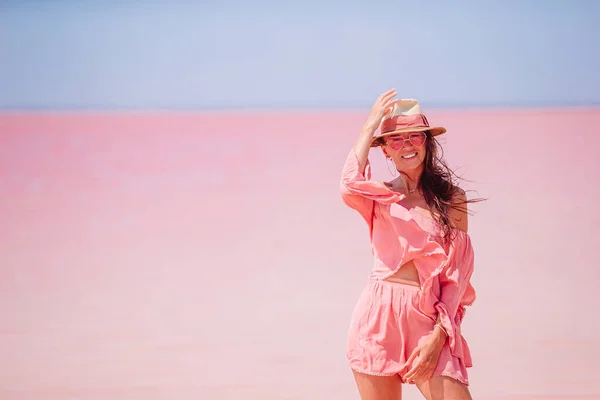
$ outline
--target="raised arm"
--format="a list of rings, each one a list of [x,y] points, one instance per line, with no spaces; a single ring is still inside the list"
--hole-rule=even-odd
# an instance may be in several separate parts
[[[371,175],[368,157],[374,133],[379,126],[383,117],[390,107],[396,94],[395,90],[389,90],[381,95],[374,104],[370,114],[352,148],[348,155],[343,168],[340,188],[342,197],[345,204],[359,212],[368,223],[370,223],[374,200],[384,203],[398,202],[403,195],[391,191],[381,182],[371,181]]]
[[[397,94],[394,88],[380,95],[372,107],[370,115],[362,128],[359,135],[354,144],[353,149],[358,160],[359,170],[363,174],[368,157],[372,142],[373,137],[381,122],[386,113],[390,111],[394,98]]]

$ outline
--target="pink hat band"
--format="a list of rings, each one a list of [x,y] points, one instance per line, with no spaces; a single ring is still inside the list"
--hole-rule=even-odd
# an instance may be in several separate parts
[[[412,115],[398,115],[384,120],[381,124],[381,133],[384,134],[386,133],[413,127],[421,128],[426,127],[430,127],[429,123],[425,115],[421,114],[416,114]]]

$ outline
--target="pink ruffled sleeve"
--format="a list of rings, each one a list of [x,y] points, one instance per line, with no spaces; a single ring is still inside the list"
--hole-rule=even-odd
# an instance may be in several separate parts
[[[353,148],[347,157],[343,167],[340,187],[342,199],[345,204],[359,212],[365,220],[370,221],[373,208],[375,202],[387,204],[395,203],[403,199],[404,195],[390,190],[386,185],[381,182],[371,180],[371,169],[370,162],[367,160],[363,171],[360,170],[358,159]]]
[[[453,355],[462,358],[467,368],[472,365],[469,349],[461,333],[461,324],[465,311],[465,306],[471,305],[475,299],[475,292],[470,282],[474,267],[474,254],[468,234],[460,230],[451,250],[455,254],[451,255],[452,260],[439,275],[439,280],[441,292],[439,300],[435,303],[435,307],[439,314],[441,323],[448,335],[448,344]]]

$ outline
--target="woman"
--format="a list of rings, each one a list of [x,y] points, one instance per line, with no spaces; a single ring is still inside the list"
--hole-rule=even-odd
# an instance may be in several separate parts
[[[426,399],[471,399],[466,368],[472,366],[469,349],[460,329],[465,307],[475,301],[475,292],[469,281],[473,271],[474,254],[467,231],[467,202],[465,194],[454,182],[452,173],[438,156],[436,136],[447,132],[443,127],[431,127],[416,100],[395,100],[396,91],[392,89],[382,94],[373,106],[370,114],[344,164],[341,185],[343,203],[359,212],[368,225],[374,261],[372,272],[353,312],[348,338],[347,357],[363,400],[401,399],[402,383],[414,383]],[[397,179],[384,183],[370,180],[369,150],[380,146],[387,160],[398,172]],[[373,136],[378,127],[381,133]]]

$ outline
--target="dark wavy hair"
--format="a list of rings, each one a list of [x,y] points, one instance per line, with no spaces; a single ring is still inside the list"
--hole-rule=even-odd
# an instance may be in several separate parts
[[[426,137],[426,153],[424,163],[424,169],[416,186],[423,195],[433,217],[441,226],[444,239],[452,239],[452,226],[449,213],[451,208],[472,214],[467,208],[467,204],[487,200],[482,198],[478,198],[463,200],[459,200],[464,194],[466,198],[466,192],[458,186],[458,181],[463,179],[455,174],[443,159],[443,148],[436,139],[429,131],[425,131]],[[385,145],[385,138],[379,138],[377,145]]]

